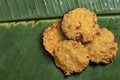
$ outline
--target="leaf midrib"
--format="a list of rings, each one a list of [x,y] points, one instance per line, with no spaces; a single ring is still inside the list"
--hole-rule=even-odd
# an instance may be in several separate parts
[[[14,20],[10,20],[0,21],[0,23],[4,23],[17,22],[15,23],[20,22],[27,21],[25,22],[33,21],[37,22],[38,21],[51,20],[58,20],[63,18],[63,16],[58,16],[60,17],[54,17],[42,18],[38,18],[28,19]],[[118,14],[97,14],[97,17],[100,18],[105,18],[103,17],[107,18],[105,17],[111,17],[109,18],[114,17],[120,18],[120,13]]]

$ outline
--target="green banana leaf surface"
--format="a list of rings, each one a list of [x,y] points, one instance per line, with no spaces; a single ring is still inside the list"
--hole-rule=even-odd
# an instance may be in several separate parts
[[[94,11],[95,13],[100,15],[107,14],[119,14],[120,12],[120,0],[0,0],[0,21],[4,21],[8,20],[6,21],[17,20],[27,20],[34,19],[32,20],[37,19],[44,19],[57,18],[61,17],[67,12],[75,8],[80,7],[84,7]]]
[[[82,72],[78,74],[73,74],[70,76],[65,76],[62,71],[58,68],[57,68],[51,55],[44,49],[43,45],[43,41],[42,39],[44,30],[55,22],[57,21],[61,21],[64,14],[70,10],[71,10],[78,7],[84,7],[92,10],[95,11],[98,16],[98,23],[102,29],[102,27],[104,27],[113,32],[118,43],[119,44],[120,40],[120,0],[0,0],[0,80],[120,80],[120,50],[119,46],[117,47],[119,48],[115,60],[111,63],[107,65],[90,63],[88,67]]]

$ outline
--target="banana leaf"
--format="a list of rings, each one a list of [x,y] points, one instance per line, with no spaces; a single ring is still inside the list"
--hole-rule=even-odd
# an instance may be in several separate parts
[[[98,14],[100,15],[107,14],[111,15],[112,14],[116,14],[116,15],[120,14],[120,0],[0,0],[0,20],[1,22],[5,21],[22,20],[40,19],[44,19],[57,18],[61,17],[67,12],[70,10],[71,10],[78,7],[85,7],[92,10]]]
[[[74,74],[68,77],[64,76],[63,72],[55,66],[54,61],[52,57],[44,48],[42,44],[42,35],[44,30],[49,26],[56,21],[60,21],[60,19],[55,19],[57,20],[47,20],[31,21],[14,22],[4,23],[0,23],[0,80],[120,80],[120,47],[119,50],[118,50],[116,59],[111,63],[107,65],[98,64],[100,65],[92,64],[92,63],[82,72],[78,74]],[[116,38],[119,44],[120,40],[120,16],[100,16],[102,17],[98,17],[98,22],[101,27],[105,27],[107,28],[115,34],[115,38]]]
[[[74,74],[68,77],[65,76],[62,71],[58,68],[57,68],[51,55],[44,49],[42,39],[42,35],[45,29],[57,21],[61,21],[61,19],[66,12],[75,8],[80,7],[84,7],[94,11],[99,17],[98,18],[98,22],[101,27],[105,27],[107,28],[115,34],[115,37],[119,44],[120,40],[120,0],[0,0],[0,80],[120,80],[120,63],[120,50],[118,50],[116,58],[113,62],[107,65],[100,64],[98,65],[91,63],[89,65],[84,71],[78,74]]]

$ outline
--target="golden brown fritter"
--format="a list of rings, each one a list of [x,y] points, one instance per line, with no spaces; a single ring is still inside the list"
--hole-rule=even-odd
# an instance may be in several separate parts
[[[54,59],[57,66],[58,67],[62,69],[66,75],[69,75],[74,72],[78,72],[76,73],[83,71],[83,68],[84,70],[86,66],[87,67],[89,63],[89,57],[87,49],[85,48],[84,47],[80,42],[69,40],[63,40],[65,41],[60,41],[56,46],[54,49]]]
[[[85,45],[86,47],[87,49],[88,47],[90,58],[90,59],[92,62],[101,63],[110,63],[115,58],[117,50],[118,50],[117,46],[118,44],[115,40],[113,33],[106,29],[106,28],[102,28],[104,29],[101,29],[101,31],[92,42]]]
[[[99,26],[97,24],[97,18],[95,13],[87,9],[83,8],[79,8],[75,9],[64,15],[62,23],[62,29],[66,36],[70,39],[76,40],[85,43],[83,42],[88,42],[93,40],[95,36],[95,35],[98,31],[99,30]]]
[[[44,32],[43,37],[43,44],[46,50],[52,55],[53,55],[53,49],[56,44],[61,40],[67,39],[66,38],[62,32],[60,26],[60,22],[57,22],[55,23],[51,26],[47,28]]]

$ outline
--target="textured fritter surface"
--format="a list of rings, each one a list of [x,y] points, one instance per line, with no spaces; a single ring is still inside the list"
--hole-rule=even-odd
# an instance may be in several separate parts
[[[60,41],[56,46],[54,49],[54,59],[57,66],[58,67],[62,69],[66,75],[69,75],[74,72],[79,72],[84,71],[82,70],[86,68],[89,63],[89,57],[87,49],[85,48],[84,47],[80,42],[69,40],[63,40],[65,41]]]
[[[95,36],[95,35],[98,31],[99,30],[99,26],[97,24],[97,19],[96,14],[89,10],[84,8],[78,8],[76,9],[75,9],[64,15],[62,23],[62,29],[66,36],[70,39],[76,40],[85,43],[83,42],[87,42],[93,40],[93,39]]]
[[[57,22],[55,23],[51,26],[47,28],[44,32],[43,37],[43,44],[46,50],[52,55],[53,55],[53,49],[56,44],[61,40],[62,40],[66,39],[64,35],[61,30],[60,25],[60,24],[61,23]]]
[[[100,63],[100,62],[103,63],[108,63],[112,62],[116,55],[117,50],[118,50],[117,46],[118,44],[115,39],[113,33],[106,29],[106,28],[102,28],[104,29],[101,29],[101,31],[91,43],[86,44],[86,48],[88,48],[90,56],[90,60],[93,62]]]

